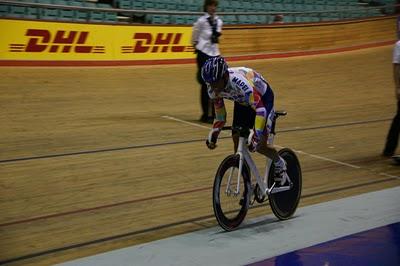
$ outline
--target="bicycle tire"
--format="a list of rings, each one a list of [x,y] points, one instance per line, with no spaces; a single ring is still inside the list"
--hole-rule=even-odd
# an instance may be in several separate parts
[[[274,214],[277,218],[281,220],[285,220],[291,218],[295,212],[299,203],[301,195],[302,185],[302,174],[301,170],[300,163],[295,153],[290,149],[284,148],[277,153],[286,161],[287,167],[287,173],[291,180],[292,184],[292,188],[286,191],[275,193],[269,195],[269,203],[272,210]],[[269,174],[268,183],[268,187],[272,186],[274,182],[274,169],[273,164]]]
[[[234,210],[229,211],[224,209],[224,204],[221,204],[221,195],[226,195],[225,192],[226,187],[222,185],[225,177],[227,182],[227,176],[229,175],[228,170],[232,168],[237,168],[236,174],[232,176],[237,179],[237,174],[239,166],[239,155],[230,155],[223,160],[218,169],[215,176],[213,188],[213,205],[214,213],[219,225],[226,231],[232,231],[236,229],[243,221],[247,213],[249,206],[251,190],[250,177],[249,171],[247,166],[244,162],[241,179],[243,185],[243,189],[241,192],[240,190],[241,196],[235,196],[231,195],[231,197],[237,197],[240,208],[236,209],[238,207],[234,206]],[[227,217],[233,213],[233,217]],[[232,185],[236,188],[236,184]]]

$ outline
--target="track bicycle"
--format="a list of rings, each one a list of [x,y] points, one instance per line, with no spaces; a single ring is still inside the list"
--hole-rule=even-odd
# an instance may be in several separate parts
[[[287,172],[287,177],[279,178],[274,175],[274,165],[271,159],[267,158],[265,173],[262,178],[254,162],[248,149],[248,140],[251,137],[249,128],[236,128],[240,133],[238,148],[236,153],[226,157],[219,166],[215,176],[213,188],[213,207],[215,216],[219,224],[224,230],[229,231],[235,230],[243,221],[249,208],[254,202],[263,203],[268,199],[272,210],[275,216],[280,220],[285,220],[290,218],[295,213],[300,199],[302,186],[302,177],[300,163],[295,153],[290,148],[283,148],[277,152],[286,162]],[[273,117],[271,132],[268,138],[268,144],[272,145],[275,135],[275,127],[277,118],[288,114],[284,111],[276,111]],[[229,130],[233,127],[223,127],[223,130]],[[252,183],[252,174],[255,179]]]

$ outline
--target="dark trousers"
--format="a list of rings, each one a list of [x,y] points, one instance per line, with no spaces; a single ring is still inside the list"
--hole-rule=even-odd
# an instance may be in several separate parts
[[[393,119],[390,129],[388,133],[385,147],[384,152],[385,155],[393,155],[397,147],[400,133],[400,100],[398,100],[397,103],[397,113],[395,117]]]
[[[197,67],[198,65],[197,79],[201,86],[201,94],[200,94],[202,113],[202,119],[206,119],[215,116],[214,106],[208,95],[208,91],[206,83],[204,82],[201,76],[201,69],[205,62],[211,57],[204,53],[198,50],[197,51]]]

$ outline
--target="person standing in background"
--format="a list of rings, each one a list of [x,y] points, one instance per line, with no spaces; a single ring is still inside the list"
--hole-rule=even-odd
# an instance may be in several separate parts
[[[274,16],[273,23],[274,24],[283,24],[284,22],[284,16],[281,14],[277,14]]]
[[[197,55],[197,67],[198,65],[197,79],[201,86],[201,103],[202,113],[200,121],[206,123],[213,123],[215,113],[214,106],[208,95],[207,86],[201,76],[201,70],[203,65],[209,58],[218,56],[220,55],[219,46],[219,38],[221,34],[223,22],[215,13],[218,5],[218,0],[205,0],[203,8],[205,14],[199,18],[193,25],[192,38],[192,44],[195,48],[195,51]]]
[[[397,99],[397,113],[393,119],[390,129],[387,136],[386,143],[383,153],[383,156],[388,157],[394,156],[392,157],[396,162],[400,163],[400,155],[393,156],[397,147],[399,139],[400,131],[400,40],[396,42],[393,53],[393,72],[395,87],[395,92]]]

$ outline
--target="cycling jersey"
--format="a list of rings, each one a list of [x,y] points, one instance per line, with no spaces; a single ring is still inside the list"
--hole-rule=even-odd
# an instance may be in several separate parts
[[[228,68],[229,78],[226,86],[217,96],[209,85],[208,91],[210,98],[214,100],[215,112],[215,120],[212,128],[222,128],[226,121],[226,113],[224,101],[224,98],[231,100],[243,105],[249,106],[256,111],[255,126],[255,131],[256,135],[260,140],[262,136],[270,133],[272,122],[272,117],[274,114],[273,106],[274,102],[274,95],[272,89],[264,78],[258,73],[250,68],[242,67]]]

